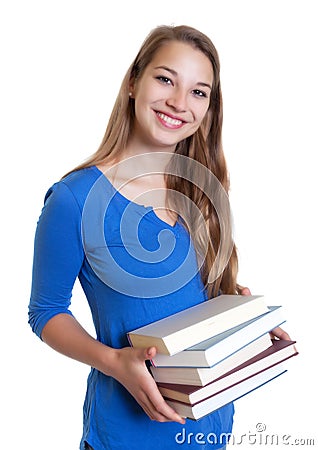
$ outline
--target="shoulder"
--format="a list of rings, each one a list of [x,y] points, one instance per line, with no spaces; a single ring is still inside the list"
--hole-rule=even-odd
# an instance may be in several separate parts
[[[72,172],[62,179],[51,186],[46,193],[45,198],[45,204],[53,199],[58,202],[66,205],[72,203],[76,203],[80,210],[82,210],[87,196],[97,180],[103,175],[95,166],[92,166]]]

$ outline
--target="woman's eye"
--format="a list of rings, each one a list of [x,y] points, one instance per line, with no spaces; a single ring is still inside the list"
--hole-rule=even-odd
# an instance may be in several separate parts
[[[195,96],[202,97],[206,98],[207,96],[206,92],[202,91],[198,89],[196,89],[192,91]]]
[[[172,81],[167,77],[163,76],[159,76],[155,78],[157,79],[161,82],[165,84],[172,84]]]

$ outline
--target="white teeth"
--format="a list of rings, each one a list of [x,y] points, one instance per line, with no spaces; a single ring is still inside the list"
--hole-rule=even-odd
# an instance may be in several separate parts
[[[180,120],[174,119],[162,113],[158,112],[157,115],[164,121],[169,124],[174,125],[181,125],[182,123],[182,121]]]

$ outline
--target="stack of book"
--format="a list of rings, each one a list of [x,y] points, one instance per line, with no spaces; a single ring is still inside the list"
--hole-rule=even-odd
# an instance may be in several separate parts
[[[298,354],[294,341],[272,340],[269,333],[284,322],[280,306],[267,306],[263,296],[220,295],[220,296],[128,333],[129,341],[133,347],[142,348],[154,346],[158,349],[150,369],[160,391],[166,400],[180,415],[196,420],[256,389],[286,372],[285,364],[288,359]]]

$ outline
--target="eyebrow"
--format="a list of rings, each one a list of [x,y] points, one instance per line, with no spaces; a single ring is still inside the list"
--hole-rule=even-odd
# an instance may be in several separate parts
[[[171,73],[172,75],[176,76],[179,74],[176,71],[166,66],[158,66],[153,69],[163,69]],[[203,82],[197,82],[196,84],[203,87],[207,87],[212,90],[212,86],[210,84]]]

